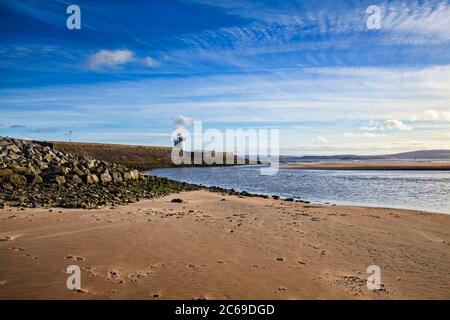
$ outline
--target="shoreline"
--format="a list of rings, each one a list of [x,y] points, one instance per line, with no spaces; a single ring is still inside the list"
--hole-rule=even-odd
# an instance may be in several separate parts
[[[302,162],[289,164],[283,167],[285,169],[318,170],[348,170],[387,171],[391,170],[398,171],[450,171],[450,162],[446,161],[447,162],[353,162],[331,163],[306,163]]]
[[[178,193],[126,205],[99,209],[29,209],[13,208],[0,210],[0,291],[0,298],[5,299],[239,299],[449,299],[450,285],[450,215],[425,213],[407,210],[325,205],[244,196],[201,190]],[[64,272],[67,265],[80,265],[82,277],[82,292],[73,292],[64,287],[67,276]],[[370,291],[366,288],[366,268],[371,264],[380,265],[382,272],[382,290]],[[171,202],[176,198],[182,199],[181,203]]]

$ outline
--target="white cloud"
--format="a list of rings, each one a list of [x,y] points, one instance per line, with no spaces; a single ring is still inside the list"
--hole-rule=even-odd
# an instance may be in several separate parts
[[[346,137],[362,137],[375,138],[386,137],[386,134],[370,133],[367,132],[361,133],[345,132],[344,135]]]
[[[194,119],[182,115],[178,115],[178,116],[173,117],[173,120],[176,127],[183,127],[188,126],[193,124]]]
[[[403,131],[407,131],[412,130],[412,127],[405,124],[403,121],[395,119],[388,119],[390,120],[386,120],[381,123],[375,122],[376,121],[371,121],[369,122],[369,126],[365,126],[360,128],[362,130],[370,131],[374,131],[390,129],[394,129]]]
[[[92,55],[89,59],[89,64],[90,68],[94,69],[98,69],[104,67],[120,66],[130,62],[134,60],[135,56],[133,52],[129,50],[123,49],[117,50],[101,50]]]
[[[434,36],[446,40],[450,40],[450,4],[446,1],[432,1],[428,0],[423,2],[416,1],[406,2],[396,2],[398,3],[386,2],[383,4],[383,8],[387,15],[383,19],[383,25],[388,29],[395,31],[399,31],[415,35],[419,35],[421,34],[428,37]]]
[[[450,121],[450,112],[442,111],[431,110],[427,110],[421,113],[415,114],[411,117],[411,121]]]
[[[146,56],[145,58],[138,58],[134,52],[130,50],[126,49],[120,49],[116,50],[101,50],[90,56],[88,63],[90,68],[95,70],[100,69],[106,67],[112,67],[125,65],[133,62],[139,65],[143,65],[149,67],[155,67],[159,65],[159,62],[150,56]]]
[[[320,136],[318,136],[311,139],[311,140],[315,142],[320,142],[324,143],[328,142],[328,139],[326,137]]]
[[[365,132],[367,133],[363,133],[363,136],[373,138],[381,137],[385,137],[387,135],[383,134],[369,133]]]
[[[159,65],[159,62],[153,58],[149,56],[148,56],[143,59],[142,58],[142,63],[146,66],[150,67],[154,67]]]
[[[396,119],[385,120],[382,126],[382,128],[389,129],[396,129],[404,131],[409,130],[407,131],[412,130],[412,127],[407,125],[401,121]]]

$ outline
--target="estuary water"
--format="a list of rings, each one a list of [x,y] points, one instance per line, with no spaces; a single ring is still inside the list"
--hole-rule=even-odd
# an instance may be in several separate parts
[[[151,174],[176,180],[208,186],[215,186],[253,193],[295,198],[320,203],[327,203],[410,209],[444,213],[450,213],[450,172],[446,171],[348,171],[281,169],[275,176],[260,176],[260,166],[235,166],[231,167],[194,167],[150,170]]]

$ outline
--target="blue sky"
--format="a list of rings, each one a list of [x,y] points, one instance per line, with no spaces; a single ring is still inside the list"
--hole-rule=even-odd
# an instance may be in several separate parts
[[[450,1],[236,1],[232,0],[140,1],[15,1],[1,0],[0,7],[0,135],[45,140],[64,140],[71,129],[74,141],[83,141],[153,145],[171,145],[170,135],[179,116],[203,121],[205,128],[231,129],[244,128],[280,128],[281,152],[286,154],[377,153],[450,147]],[[66,9],[71,3],[81,7],[81,30],[68,30]],[[381,30],[368,30],[366,23],[369,14],[365,11],[371,4],[381,7]]]

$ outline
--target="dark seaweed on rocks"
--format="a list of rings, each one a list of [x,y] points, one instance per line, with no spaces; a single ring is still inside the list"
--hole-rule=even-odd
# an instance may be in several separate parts
[[[108,205],[117,205],[130,203],[145,198],[151,198],[181,191],[195,190],[199,187],[185,183],[181,183],[162,178],[143,174],[135,170],[130,170],[124,166],[81,156],[77,156],[59,151],[44,143],[0,137],[0,208],[7,206],[40,207],[93,208]]]

